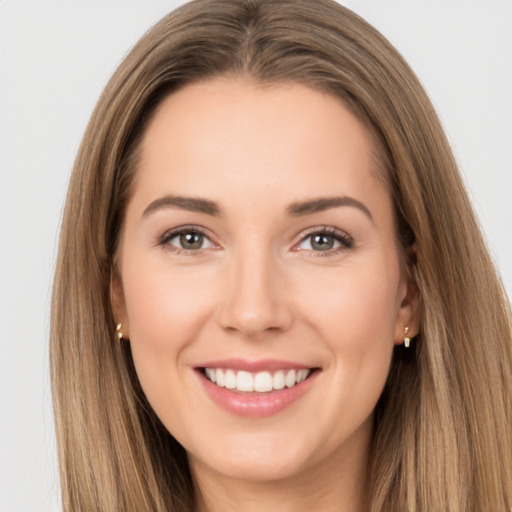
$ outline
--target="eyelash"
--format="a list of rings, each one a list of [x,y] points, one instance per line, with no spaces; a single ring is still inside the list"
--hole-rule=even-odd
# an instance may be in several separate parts
[[[309,257],[326,257],[334,255],[353,248],[354,242],[352,238],[344,232],[336,228],[329,226],[325,226],[320,228],[316,227],[308,230],[302,235],[300,240],[293,247],[293,251],[297,252],[301,251],[297,247],[309,239],[316,235],[325,236],[333,239],[340,244],[337,248],[328,249],[324,251],[317,251],[309,249],[303,252],[309,253]],[[215,245],[211,240],[203,229],[197,226],[181,226],[181,227],[167,231],[163,235],[158,238],[157,245],[164,247],[178,255],[199,255],[203,253],[204,248],[196,249],[187,249],[174,246],[168,243],[173,239],[181,235],[190,234],[199,235],[208,240],[210,244]]]
[[[346,233],[336,228],[329,226],[325,226],[321,228],[315,227],[308,230],[301,237],[300,241],[294,245],[294,250],[298,251],[297,247],[309,239],[316,235],[325,236],[333,239],[340,244],[339,247],[321,251],[308,250],[305,252],[309,253],[309,257],[327,257],[335,255],[353,248],[354,242],[352,238]]]
[[[197,226],[181,226],[181,227],[167,231],[158,239],[157,244],[173,252],[178,255],[193,255],[193,256],[202,254],[204,249],[187,249],[171,245],[169,242],[173,239],[181,235],[189,234],[200,235],[210,242],[213,245],[215,245],[203,229]]]

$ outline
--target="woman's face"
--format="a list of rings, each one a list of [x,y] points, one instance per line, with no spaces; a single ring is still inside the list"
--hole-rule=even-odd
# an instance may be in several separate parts
[[[334,467],[344,460],[363,460],[371,436],[372,413],[387,378],[394,343],[400,343],[411,315],[411,284],[397,248],[391,198],[380,176],[379,159],[366,128],[335,98],[295,83],[262,87],[243,80],[222,78],[188,86],[168,97],[159,108],[145,134],[132,196],[126,212],[118,255],[119,274],[114,280],[117,320],[123,321],[123,334],[130,339],[135,367],[146,397],[165,426],[187,450],[193,471],[200,475],[218,475],[260,480],[292,476],[322,464]]]

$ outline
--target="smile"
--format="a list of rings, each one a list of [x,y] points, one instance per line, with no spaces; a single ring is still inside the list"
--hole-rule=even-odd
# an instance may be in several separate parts
[[[225,411],[242,417],[255,419],[268,417],[282,412],[296,402],[302,402],[301,398],[308,393],[322,372],[322,368],[315,366],[307,366],[302,363],[272,359],[253,361],[233,358],[229,359],[202,362],[193,368],[203,389],[214,404]]]
[[[240,392],[248,392],[265,393],[286,388],[291,388],[304,381],[311,373],[311,369],[282,369],[275,371],[262,371],[258,372],[238,371],[234,369],[216,368],[204,368],[204,374],[208,380],[217,386]]]

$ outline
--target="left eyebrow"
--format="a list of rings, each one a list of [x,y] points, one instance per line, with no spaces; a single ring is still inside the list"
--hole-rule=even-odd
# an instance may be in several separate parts
[[[361,211],[374,223],[373,217],[369,209],[361,202],[349,196],[334,196],[332,197],[326,197],[316,198],[305,201],[292,203],[287,209],[287,214],[294,217],[299,217],[308,215],[334,208],[347,206],[356,208]]]

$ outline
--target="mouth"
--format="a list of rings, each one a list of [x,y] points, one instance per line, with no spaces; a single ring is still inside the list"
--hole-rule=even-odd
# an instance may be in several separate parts
[[[294,387],[300,384],[311,376],[313,372],[317,371],[317,368],[292,368],[280,369],[272,371],[263,371],[253,372],[228,368],[203,367],[205,368],[198,368],[205,378],[220,388],[225,388],[234,392],[243,393],[268,393]]]
[[[303,403],[302,397],[309,394],[309,390],[315,387],[314,383],[322,372],[322,368],[286,361],[271,359],[253,361],[233,358],[222,360],[204,362],[194,367],[203,389],[212,402],[225,411],[238,416],[253,419],[268,417],[281,412],[290,407],[296,402]]]

